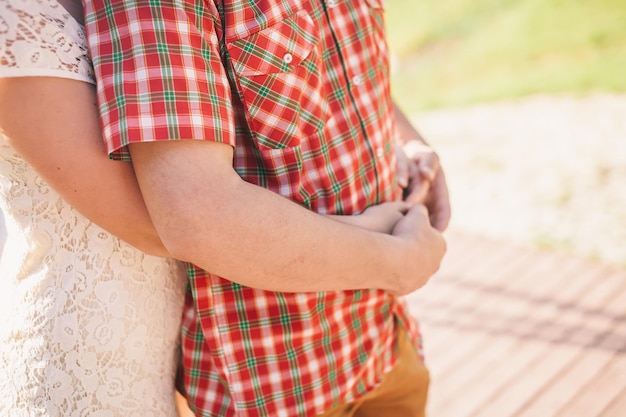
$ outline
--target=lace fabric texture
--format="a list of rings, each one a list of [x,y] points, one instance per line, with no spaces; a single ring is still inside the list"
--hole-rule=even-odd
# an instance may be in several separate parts
[[[148,256],[113,236],[88,220],[61,199],[13,149],[0,130],[0,206],[5,216],[7,237],[0,262],[0,416],[114,417],[118,416],[171,417],[177,416],[174,403],[174,380],[179,344],[179,331],[186,283],[184,265],[176,261]],[[85,65],[84,40],[74,38],[77,23],[53,1],[0,0],[0,76],[27,75],[43,69],[45,75],[60,74],[67,78],[91,80],[93,76]],[[27,36],[28,42],[16,49],[17,40]],[[55,46],[74,43],[68,52]],[[6,18],[19,16],[19,21]]]
[[[119,240],[86,219],[67,204],[36,175],[27,163],[14,153],[4,137],[0,137],[0,204],[5,214],[8,235],[0,263],[0,393],[0,416],[176,416],[173,401],[175,371],[185,282],[183,265],[175,261],[148,256]]]
[[[83,26],[76,22],[64,8],[54,0],[0,0],[0,76],[55,76],[95,83],[91,60],[89,55]]]

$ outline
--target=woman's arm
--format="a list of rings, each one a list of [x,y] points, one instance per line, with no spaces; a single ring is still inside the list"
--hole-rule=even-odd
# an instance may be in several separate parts
[[[0,126],[14,148],[61,197],[92,221],[118,237],[149,254],[163,256],[169,255],[154,228],[142,199],[131,164],[110,161],[104,149],[101,137],[94,86],[84,82],[52,77],[17,77],[13,78],[0,78]]]
[[[363,228],[368,230],[386,234],[392,234],[393,230],[396,225],[408,211],[413,204],[403,201],[388,202],[369,207],[362,213],[358,215],[327,215],[327,217],[346,224]]]
[[[385,212],[392,218],[383,222],[383,228],[389,228],[401,217],[392,237],[362,229],[370,223],[367,217],[334,218],[363,227],[351,227],[317,215],[270,192],[241,181],[232,168],[232,153],[211,150],[207,154],[207,144],[179,144],[183,152],[165,152],[158,156],[152,153],[137,152],[145,189],[151,201],[161,232],[157,234],[140,193],[131,164],[110,161],[103,148],[93,86],[83,82],[53,78],[0,78],[0,126],[18,153],[69,203],[91,220],[113,234],[150,254],[168,256],[169,252],[160,241],[164,235],[177,258],[193,262],[206,269],[254,287],[282,291],[314,291],[363,288],[381,288],[400,293],[406,293],[420,287],[437,268],[445,247],[442,238],[431,229],[421,209],[413,210],[404,218],[405,207],[399,206]],[[217,158],[222,173],[207,173],[209,180],[196,182],[199,173],[188,173],[183,169],[175,169],[177,178],[162,170],[160,164],[174,163],[179,167],[192,167],[194,159]],[[206,197],[207,203],[184,206],[185,197],[178,195],[190,192],[189,186],[200,199]],[[175,144],[140,144],[142,150],[166,147],[169,151],[179,149]],[[202,208],[200,213],[184,212],[195,208]],[[211,189],[210,195],[201,190]],[[199,164],[210,167],[215,164]]]
[[[94,86],[83,82],[66,79],[47,77],[0,78],[0,124],[12,146],[38,173],[56,191],[67,201],[90,220],[129,243],[150,254],[164,256],[169,255],[155,230],[149,217],[138,187],[132,165],[128,163],[110,161],[103,148],[94,90]],[[367,209],[362,216],[328,216],[337,221],[383,233],[390,233],[394,225],[408,209],[409,205],[404,203],[387,203]]]

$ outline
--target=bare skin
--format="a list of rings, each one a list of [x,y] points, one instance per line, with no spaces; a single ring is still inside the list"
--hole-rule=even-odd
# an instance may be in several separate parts
[[[255,222],[272,226],[252,234],[259,239],[255,244],[250,237],[256,226],[240,229],[239,241],[254,251],[284,254],[273,267],[265,266],[264,273],[256,276],[254,253],[247,268],[235,267],[231,274],[232,264],[241,264],[235,238],[230,231],[222,231],[221,239],[212,239],[223,222],[215,220],[231,213],[197,213],[201,231],[194,235],[201,239],[195,243],[188,238],[167,241],[169,250],[161,242],[163,230],[168,239],[176,238],[195,226],[178,224],[178,232],[167,227],[181,221],[180,215],[190,215],[189,208],[184,208],[171,220],[164,220],[159,209],[152,213],[160,222],[161,231],[157,233],[141,196],[131,164],[111,162],[103,149],[93,86],[82,82],[55,78],[33,78],[0,79],[0,126],[12,145],[59,194],[88,218],[117,236],[150,254],[182,258],[226,276],[237,276],[245,284],[271,290],[314,291],[365,288],[381,288],[397,293],[407,293],[422,286],[437,268],[445,247],[442,237],[419,219],[427,219],[422,208],[409,211],[407,220],[404,215],[412,204],[404,202],[390,203],[369,209],[361,216],[336,216],[329,218],[312,213],[272,193],[243,182],[232,170],[232,149],[219,151],[222,165],[230,170],[227,183],[233,184],[233,190],[253,188],[252,195],[261,194],[260,200],[233,201],[229,211]],[[421,265],[402,259],[410,247],[427,261]],[[260,202],[268,202],[266,216],[250,214],[246,207],[255,207],[256,214]],[[224,251],[197,250],[205,240]],[[271,252],[263,233],[270,236],[276,230],[281,231],[271,241],[275,248]],[[394,233],[394,237],[373,233],[365,228]],[[291,230],[281,220],[280,210],[286,213]],[[195,191],[213,189],[206,185],[194,184]],[[197,142],[189,145],[203,149],[207,143]],[[401,252],[393,253],[396,244]],[[279,210],[275,212],[273,204],[278,204]],[[229,261],[219,260],[220,254]],[[209,199],[215,200],[213,191]]]
[[[8,137],[11,144],[60,195],[88,218],[120,238],[153,255],[170,256],[154,226],[145,205],[131,164],[110,162],[103,148],[93,86],[80,82],[51,78],[0,80],[0,128]],[[324,232],[316,241],[317,246],[326,243],[321,239],[334,233],[340,233],[339,245],[329,245],[325,253],[334,262],[349,259],[355,270],[348,270],[352,279],[339,285],[340,289],[377,287],[404,294],[420,287],[437,268],[445,250],[445,243],[439,234],[428,226],[425,207],[417,206],[407,214],[412,204],[405,202],[394,202],[368,208],[361,216],[317,216],[305,210],[307,223],[315,230],[321,218]],[[404,258],[414,258],[413,267],[420,266],[421,274],[404,283],[402,275],[392,271],[393,280],[382,285],[379,273],[389,273],[384,266],[406,263]],[[344,277],[336,274],[321,282],[314,279],[323,275],[326,261],[322,256],[322,264],[311,266],[311,262],[301,262],[292,273],[301,274],[303,269],[317,270],[318,274],[309,281],[321,285],[307,287],[313,290],[332,290],[328,284],[340,282]],[[386,245],[387,238],[377,237],[366,229],[395,235],[398,252],[379,268],[369,269],[370,263],[378,257],[394,255],[394,245]],[[74,0],[58,0],[79,23],[83,22],[81,2]],[[176,392],[176,402],[180,416],[192,416],[184,398]],[[301,208],[288,207],[296,214],[293,221],[304,215]],[[368,241],[364,247],[352,240],[366,236]],[[330,220],[346,223],[359,228],[337,224],[331,226]],[[278,282],[278,290],[289,290],[282,287],[285,280]],[[417,265],[421,259],[428,260],[427,265]],[[297,284],[295,290],[305,290]],[[370,249],[360,252],[363,247]]]
[[[120,238],[150,254],[162,256],[169,256],[151,222],[141,196],[131,164],[111,162],[105,153],[101,137],[94,86],[83,82],[66,79],[42,77],[0,78],[0,126],[12,146],[62,198],[92,221]]]
[[[368,208],[361,216],[328,216],[338,221],[383,233],[391,233],[395,224],[404,214],[408,210],[409,205],[397,203],[387,203],[377,206]],[[161,243],[160,239],[155,239],[156,235],[152,233],[146,236],[147,240],[138,240],[132,237],[129,232],[129,236],[122,238],[127,241],[132,240],[134,244],[149,253],[164,256],[168,255]],[[59,4],[67,10],[77,22],[84,25],[83,8],[80,0],[58,0]],[[131,184],[132,189],[136,189],[136,182],[133,171],[131,179],[128,173],[129,169],[125,166],[122,170],[122,179],[125,179],[124,184]],[[92,210],[87,206],[84,214],[96,223],[113,232],[108,225],[100,225],[100,218],[93,219],[90,217]],[[430,166],[430,159],[426,158],[422,158],[420,163],[433,172],[437,170]],[[401,159],[405,164],[408,176],[408,169],[412,166],[408,159]],[[139,214],[145,222],[145,204],[143,208],[137,207],[141,210]],[[421,203],[418,198],[407,199],[408,202]],[[43,178],[47,177],[47,171],[43,166]],[[62,191],[64,190],[64,184],[60,183],[58,188]],[[117,236],[124,231],[114,229]],[[142,225],[145,227],[154,229],[148,219],[150,225]],[[53,96],[55,92],[53,91],[46,95],[48,97]],[[91,137],[99,137],[99,133],[93,133]],[[96,106],[95,99],[91,99],[90,103]],[[52,132],[56,132],[56,126],[52,126]],[[56,178],[48,178],[56,184]],[[124,229],[132,232],[133,227]],[[93,126],[85,126],[88,130]],[[71,148],[75,148],[74,144],[70,144]],[[37,155],[33,155],[33,159],[37,159]],[[90,159],[82,159],[87,162]],[[421,187],[424,190],[429,187]],[[91,149],[96,151],[95,146]],[[418,134],[419,139],[422,140],[420,135]],[[87,122],[92,123],[93,119]],[[78,204],[81,208],[83,204]],[[29,114],[24,115],[28,118]],[[403,152],[401,156],[405,156]]]
[[[405,201],[416,204],[424,204],[428,209],[432,225],[442,233],[447,227],[451,216],[450,202],[444,173],[440,165],[439,157],[418,132],[397,105],[394,108],[394,116],[396,121],[397,137],[402,152],[398,152],[399,164],[398,180],[405,190]]]
[[[413,206],[396,225],[391,236],[347,226],[315,214],[272,192],[243,181],[232,168],[233,149],[228,145],[207,141],[182,140],[165,142],[139,143],[129,145],[135,170],[149,213],[164,244],[175,258],[189,261],[208,271],[244,285],[274,291],[315,291],[319,288],[338,290],[366,288],[379,288],[404,295],[422,286],[438,268],[445,249],[443,238],[430,224],[425,206]],[[194,195],[193,202],[185,196]],[[210,188],[210,195],[203,191]]]

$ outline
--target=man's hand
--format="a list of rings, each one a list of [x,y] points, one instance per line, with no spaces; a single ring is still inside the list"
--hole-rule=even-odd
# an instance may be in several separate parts
[[[431,226],[428,217],[428,211],[424,205],[416,204],[407,213],[396,225],[392,233],[393,237],[400,238],[404,246],[400,256],[404,263],[397,266],[409,267],[408,272],[400,282],[405,285],[399,290],[399,295],[407,294],[425,285],[434,273],[438,270],[446,250],[446,243],[441,234]]]
[[[417,140],[413,140],[397,147],[398,169],[398,181],[404,190],[404,200],[413,204],[424,204],[428,210],[431,223],[437,230],[444,231],[449,223],[451,213],[449,197],[445,176],[440,164],[438,156],[431,147]]]
[[[232,166],[233,148],[227,144],[209,141],[180,140],[129,144],[134,169],[151,218],[165,246],[173,257],[190,262],[212,273],[249,287],[282,292],[310,292],[378,288],[403,295],[422,286],[439,265],[444,250],[441,235],[431,226],[424,206],[416,206],[403,215],[410,204],[403,202],[390,203],[373,211],[384,211],[391,218],[389,225],[399,219],[390,235],[342,224],[315,213],[275,193],[241,179]]]
[[[398,167],[398,182],[404,189],[404,200],[414,204],[424,204],[428,210],[431,223],[433,227],[442,232],[446,229],[450,220],[451,212],[449,196],[444,173],[441,168],[438,156],[426,142],[397,105],[394,105],[394,113],[397,129],[397,137],[399,145],[397,149]]]

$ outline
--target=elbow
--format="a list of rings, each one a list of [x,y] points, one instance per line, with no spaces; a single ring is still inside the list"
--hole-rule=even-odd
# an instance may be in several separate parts
[[[171,257],[186,262],[197,263],[198,253],[201,245],[199,238],[194,231],[180,227],[169,225],[169,227],[163,227],[159,229],[160,233],[160,238],[163,246],[163,250]]]
[[[140,239],[136,244],[130,243],[148,255],[152,256],[163,257],[174,257],[161,240],[157,234],[151,234]]]
[[[189,240],[182,236],[175,234],[171,234],[165,233],[161,238],[163,245],[165,251],[172,257],[179,260],[184,261],[191,262],[193,255],[191,251]]]
[[[196,265],[205,270],[215,273],[224,272],[222,268],[225,260],[224,253],[224,248],[229,245],[224,242],[225,233],[223,228],[207,219],[200,224],[194,224],[199,227],[193,227],[194,223],[188,218],[186,222],[184,217],[179,217],[180,222],[170,222],[164,227],[157,227],[162,242],[170,257]]]
[[[172,244],[164,246],[171,257],[181,261],[194,263],[193,258],[194,258],[187,245],[182,244],[178,243],[176,244]]]
[[[151,256],[164,257],[172,257],[172,255],[165,246],[160,237],[152,227],[146,230],[135,230],[128,234],[129,230],[124,230],[123,233],[115,233],[115,231],[111,231],[111,233],[118,236],[122,240],[144,253]]]

